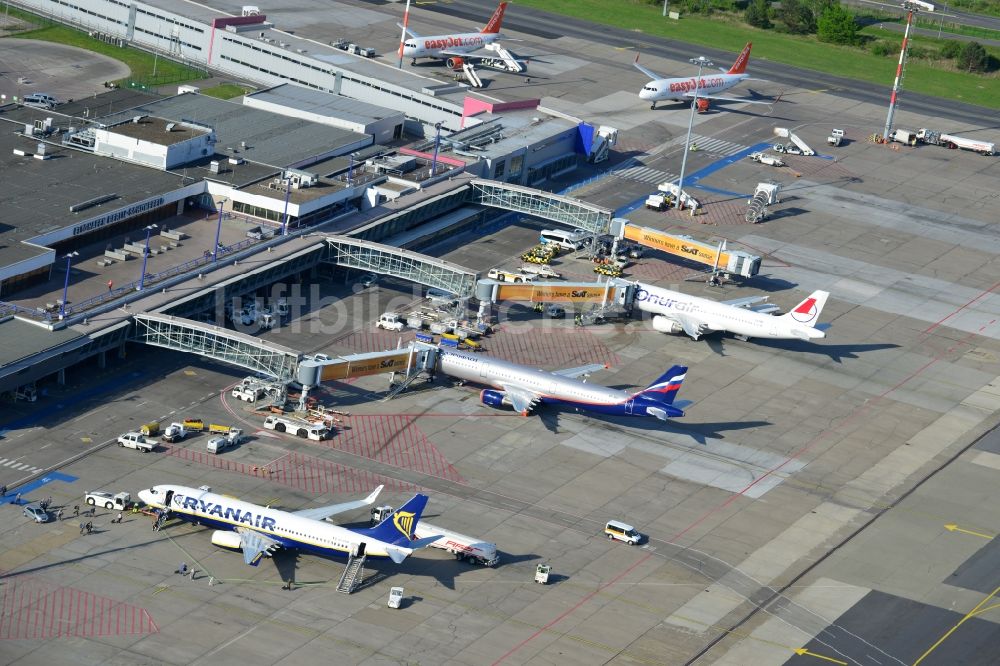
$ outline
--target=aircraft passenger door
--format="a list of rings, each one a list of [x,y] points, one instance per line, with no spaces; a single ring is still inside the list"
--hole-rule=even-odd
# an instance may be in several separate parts
[[[489,362],[480,363],[480,378],[484,379],[488,379],[489,369]]]
[[[170,510],[171,504],[173,498],[174,492],[173,490],[168,490],[166,494],[165,499],[164,505],[165,509]]]
[[[630,416],[633,412],[634,404],[634,399],[629,399],[625,404],[625,413]]]
[[[360,542],[357,547],[357,551],[355,555],[356,557],[360,558],[365,556],[365,552],[366,546],[365,542]]]

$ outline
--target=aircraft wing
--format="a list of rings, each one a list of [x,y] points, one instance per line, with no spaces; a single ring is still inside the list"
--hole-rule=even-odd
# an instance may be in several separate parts
[[[665,78],[659,75],[647,68],[639,64],[638,59],[639,57],[637,53],[634,63],[634,66],[652,80],[657,80]]]
[[[529,413],[539,401],[539,396],[533,392],[512,384],[503,384],[502,386],[514,409],[523,414]]]
[[[748,308],[753,305],[767,300],[768,296],[750,296],[721,302],[722,304],[741,308]]]
[[[695,339],[716,329],[712,328],[708,323],[686,314],[678,313],[659,315],[670,319],[679,324],[687,335]]]
[[[262,557],[270,557],[275,549],[282,547],[278,542],[265,535],[245,527],[237,527],[236,531],[240,534],[242,542],[241,546],[245,563],[252,566],[256,566]]]
[[[597,371],[607,369],[607,365],[603,364],[591,364],[583,366],[552,371],[551,374],[569,378],[576,378],[589,375]]]
[[[315,520],[324,520],[334,515],[367,506],[373,504],[384,486],[380,485],[363,500],[358,500],[320,507],[313,508],[292,512],[294,515]]]
[[[732,102],[756,104],[773,105],[779,100],[753,100],[745,98],[738,98],[718,96],[709,95],[699,92],[698,99],[707,99]],[[694,92],[684,93],[684,97],[690,98],[694,98]]]

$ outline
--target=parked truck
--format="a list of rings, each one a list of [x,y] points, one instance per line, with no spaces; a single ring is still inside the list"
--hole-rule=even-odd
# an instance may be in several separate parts
[[[240,384],[233,387],[231,392],[231,396],[239,400],[250,402],[254,402],[260,398],[265,392],[265,387],[261,384]]]
[[[547,265],[541,264],[532,264],[526,263],[521,266],[520,271],[537,277],[557,279],[561,279],[561,274],[556,271]]]
[[[495,566],[499,560],[496,544],[462,534],[437,526],[429,524],[421,520],[418,524],[413,537],[419,539],[442,534],[441,538],[430,544],[434,548],[444,550],[454,555],[457,559],[476,564],[481,564],[485,566]],[[380,523],[391,515],[394,510],[392,506],[378,506],[371,509],[371,522],[373,526]]]
[[[138,432],[128,432],[119,436],[117,440],[120,447],[132,448],[143,453],[152,451],[155,447],[155,444],[146,439],[145,436]]]
[[[836,147],[841,145],[845,138],[845,131],[842,129],[838,129],[834,128],[827,140],[828,145]]]
[[[915,146],[917,142],[917,136],[915,132],[903,129],[893,129],[888,136],[889,141],[893,141],[911,146]]]
[[[776,167],[781,167],[785,166],[785,162],[775,156],[760,152],[754,152],[749,155],[749,157],[752,161],[763,164]]]
[[[376,323],[376,328],[392,331],[402,331],[407,322],[400,314],[393,312],[387,312],[380,315],[380,316]]]
[[[180,441],[184,439],[188,436],[189,432],[181,423],[173,422],[163,432],[161,439],[167,443],[172,443]]]
[[[996,151],[995,144],[943,133],[926,128],[922,128],[917,131],[916,136],[918,140],[924,143],[943,146],[952,149],[959,148],[976,152],[986,156],[994,155]]]
[[[223,435],[217,436],[210,439],[207,444],[207,451],[213,454],[217,454],[228,449],[238,446],[243,440],[243,431],[238,428],[230,428],[228,432]]]
[[[489,269],[487,276],[488,278],[497,280],[501,282],[517,283],[530,282],[532,281],[532,276],[522,273],[514,271],[508,271],[500,269]]]

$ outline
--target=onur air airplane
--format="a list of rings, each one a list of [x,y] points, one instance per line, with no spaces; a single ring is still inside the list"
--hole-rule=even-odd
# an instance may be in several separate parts
[[[634,393],[591,384],[577,378],[607,367],[597,364],[550,372],[484,356],[439,348],[439,370],[449,376],[492,387],[481,391],[480,398],[483,404],[494,407],[509,405],[525,416],[539,403],[555,404],[603,414],[631,416],[652,416],[662,420],[683,416],[684,412],[674,401],[684,379],[688,367],[674,366],[646,388]]]
[[[664,78],[639,64],[639,54],[636,55],[634,66],[653,80],[644,86],[638,95],[641,99],[652,102],[651,108],[655,110],[657,100],[686,100],[694,98],[696,85],[698,99],[727,101],[760,104],[772,104],[773,102],[719,96],[715,94],[730,89],[749,77],[746,71],[752,44],[748,42],[729,70],[720,68],[720,74],[707,76],[684,78]]]
[[[418,58],[428,58],[445,60],[448,67],[452,69],[461,68],[465,58],[486,58],[495,57],[488,54],[473,55],[478,51],[482,50],[503,37],[500,33],[501,26],[507,2],[501,2],[484,28],[477,32],[429,36],[420,36],[404,24],[398,25],[411,37],[401,44],[402,56],[411,58],[411,64],[415,64]]]
[[[163,509],[185,521],[219,528],[211,536],[212,544],[231,549],[242,549],[245,564],[256,566],[262,557],[270,557],[278,548],[295,549],[327,557],[364,556],[389,559],[399,564],[415,550],[433,543],[440,535],[415,540],[411,539],[428,499],[419,493],[375,527],[367,529],[347,529],[325,521],[331,516],[373,504],[383,486],[379,487],[364,499],[323,507],[287,512],[253,504],[205,490],[175,485],[158,485],[137,494],[148,505]]]
[[[813,340],[826,337],[823,329],[817,327],[818,319],[830,293],[824,291],[816,291],[786,314],[779,316],[773,314],[778,308],[774,304],[765,303],[767,296],[758,296],[718,302],[640,283],[634,301],[640,310],[653,313],[652,324],[654,329],[666,333],[685,333],[695,340],[706,334],[718,331],[730,332],[740,339],[756,338]]]

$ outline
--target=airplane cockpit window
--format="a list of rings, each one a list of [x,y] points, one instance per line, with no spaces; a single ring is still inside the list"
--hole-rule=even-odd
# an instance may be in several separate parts
[[[414,48],[416,47],[416,43],[411,41],[409,42],[405,42],[405,46],[408,48]]]

